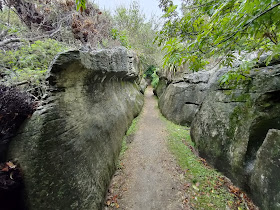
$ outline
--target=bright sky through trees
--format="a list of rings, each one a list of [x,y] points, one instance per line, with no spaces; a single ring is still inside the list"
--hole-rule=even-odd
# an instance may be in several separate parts
[[[147,18],[149,18],[151,14],[155,14],[156,16],[160,16],[163,14],[158,6],[159,5],[159,1],[157,0],[138,0],[138,1],[140,4],[141,8],[145,14]],[[101,9],[105,8],[107,10],[114,11],[117,6],[123,5],[127,7],[131,4],[132,0],[95,0],[94,2],[99,5]],[[180,0],[173,0],[174,4],[178,5],[182,4]]]

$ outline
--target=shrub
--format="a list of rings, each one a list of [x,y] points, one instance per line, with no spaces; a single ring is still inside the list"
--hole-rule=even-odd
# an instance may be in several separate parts
[[[51,39],[41,41],[41,40],[36,41],[32,44],[26,43],[21,47],[18,50],[0,51],[0,64],[2,67],[2,75],[4,75],[3,81],[7,84],[13,84],[24,81],[27,81],[38,84],[40,80],[44,80],[49,64],[58,53],[63,51],[67,49],[67,47],[61,43],[55,40]]]
[[[159,76],[157,75],[157,71],[153,71],[155,72],[151,75],[152,77],[152,82],[151,83],[153,88],[156,88],[158,85],[159,80]]]

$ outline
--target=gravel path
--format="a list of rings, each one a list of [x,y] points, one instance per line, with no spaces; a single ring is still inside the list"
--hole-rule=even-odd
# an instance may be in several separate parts
[[[185,196],[182,189],[183,183],[183,178],[181,178],[174,158],[169,152],[167,148],[167,136],[165,124],[160,118],[159,112],[157,108],[157,102],[152,92],[152,88],[148,87],[145,93],[145,102],[143,110],[138,123],[138,129],[134,136],[132,143],[128,145],[129,148],[126,152],[122,162],[123,166],[121,170],[118,170],[112,181],[108,196],[109,204],[116,203],[104,209],[111,209],[113,208],[135,210],[148,210],[152,209],[165,210],[190,209],[186,206],[184,206],[182,201]]]

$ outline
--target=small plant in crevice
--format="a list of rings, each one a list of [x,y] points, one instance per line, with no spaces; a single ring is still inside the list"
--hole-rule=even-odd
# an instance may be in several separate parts
[[[138,116],[132,121],[131,125],[127,131],[125,136],[123,137],[121,150],[120,152],[119,159],[117,163],[117,169],[122,169],[123,166],[122,163],[121,163],[126,151],[127,151],[128,147],[128,143],[131,143],[133,136],[137,130],[138,129],[137,125],[139,120],[139,116]]]

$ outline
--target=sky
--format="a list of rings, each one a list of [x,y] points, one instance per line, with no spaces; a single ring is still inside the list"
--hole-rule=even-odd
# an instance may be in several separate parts
[[[162,14],[161,10],[158,6],[159,4],[159,0],[138,0],[138,1],[140,4],[142,10],[147,18],[151,18],[151,14],[153,14],[157,16],[161,16]],[[128,7],[133,0],[94,0],[95,3],[99,5],[100,9],[104,9],[109,10],[113,12],[115,9],[117,7],[121,5]],[[177,5],[180,5],[181,0],[173,0],[173,3]]]

